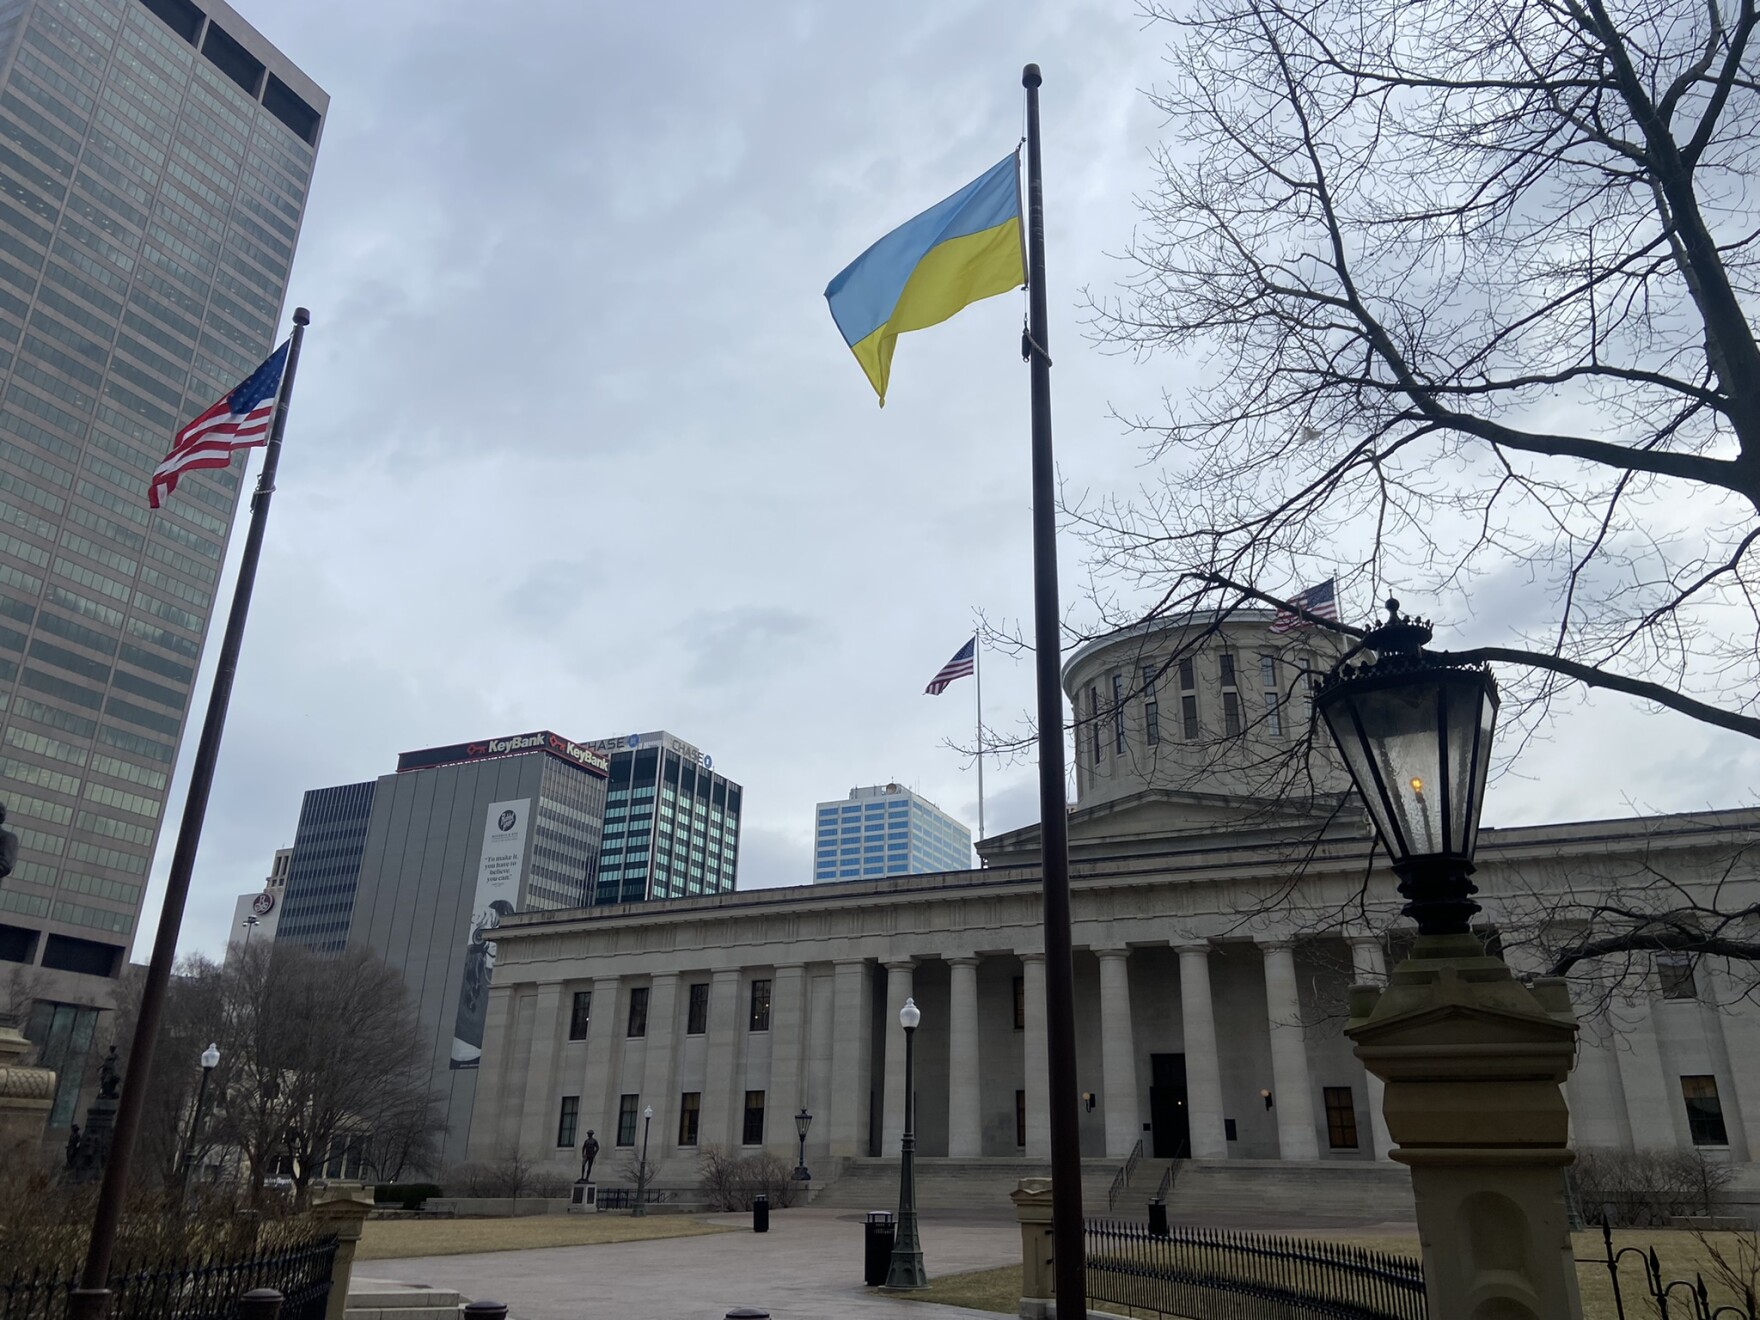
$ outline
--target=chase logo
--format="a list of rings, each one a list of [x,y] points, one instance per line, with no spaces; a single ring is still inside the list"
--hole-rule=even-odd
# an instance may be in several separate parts
[[[500,831],[505,832],[512,830],[518,821],[517,813],[510,809],[502,812],[498,818],[498,827]]]

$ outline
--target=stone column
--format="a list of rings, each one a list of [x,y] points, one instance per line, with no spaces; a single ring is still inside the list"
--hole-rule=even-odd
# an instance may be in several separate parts
[[[1385,983],[1385,961],[1381,943],[1377,937],[1360,935],[1348,937],[1355,983],[1380,986]],[[1365,1069],[1366,1091],[1372,1138],[1372,1151],[1377,1160],[1390,1159],[1392,1140],[1387,1127],[1384,1109],[1384,1084],[1379,1077]]]
[[[581,1141],[587,1129],[593,1129],[607,1156],[615,1145],[618,1093],[614,1064],[618,1036],[625,1027],[618,1011],[620,978],[613,976],[598,976],[592,982],[589,1026],[585,1052],[585,1070],[582,1086]]]
[[[833,977],[833,1013],[835,1021],[830,1114],[830,1154],[836,1158],[868,1155],[871,1074],[872,988],[869,965],[864,959],[835,962]]]
[[[1291,943],[1282,939],[1260,941],[1263,958],[1273,1076],[1272,1086],[1281,1160],[1311,1161],[1319,1159],[1311,1080]]]
[[[1026,1120],[1026,1144],[1024,1153],[1027,1158],[1045,1160],[1050,1159],[1048,1052],[1044,954],[1040,952],[1022,953],[1024,1014],[1023,1059]]]
[[[1184,1052],[1185,1056],[1191,1157],[1197,1159],[1228,1159],[1219,1061],[1208,962],[1208,943],[1178,945]]]
[[[977,980],[978,959],[972,956],[950,957],[949,1086],[949,1157],[979,1157],[982,1153],[980,1032],[978,1023]]]
[[[1665,1075],[1657,1036],[1654,1003],[1649,994],[1616,998],[1611,1009],[1619,1029],[1619,1047],[1613,1051],[1620,1073],[1634,1146],[1638,1150],[1669,1150],[1688,1144],[1684,1124],[1684,1103],[1676,1080]]]
[[[1019,1314],[1025,1320],[1044,1320],[1055,1315],[1055,1243],[1052,1227],[1052,1202],[1051,1179],[1033,1177],[1021,1179],[1011,1197],[1015,1204],[1022,1237],[1021,1295]]]
[[[1745,1133],[1751,1155],[1760,1145],[1760,1035],[1751,1012],[1741,1002],[1743,987],[1737,983],[1721,960],[1707,957],[1698,960],[1697,973],[1709,994],[1707,1033],[1716,1032],[1720,1037],[1729,1065],[1728,1078],[1734,1094],[1725,1103],[1726,1117],[1733,1109]]]
[[[518,1142],[521,1153],[529,1159],[548,1161],[556,1155],[555,1138],[557,1132],[560,1089],[557,1084],[556,1066],[561,1048],[559,1036],[567,1029],[560,1010],[562,987],[561,981],[549,981],[537,986],[532,1038]]]
[[[1579,1020],[1579,1042],[1576,1068],[1567,1085],[1575,1141],[1577,1145],[1632,1150],[1633,1138],[1613,1030],[1604,1011]]]
[[[331,1286],[325,1310],[325,1320],[344,1320],[353,1265],[364,1222],[375,1207],[372,1191],[359,1183],[336,1183],[312,1191],[311,1216],[337,1237],[336,1251],[332,1261]]]
[[[1411,1167],[1430,1320],[1580,1320],[1582,1312],[1560,1171],[1569,1163],[1568,1117],[1561,1086],[1572,1065],[1576,1030],[1564,981],[1544,978],[1525,988],[1470,935],[1420,937],[1411,956],[1394,969],[1387,989],[1353,988],[1347,1033],[1360,1059],[1385,1082],[1385,1112],[1398,1161]]]
[[[741,1001],[741,968],[722,968],[712,972],[709,995],[704,1090],[701,1100],[699,1146],[715,1145],[731,1152],[738,1144],[736,1125],[743,1121],[744,1090],[737,1069],[739,1033],[744,1024]]]
[[[798,1141],[792,1116],[806,1103],[806,1086],[802,1067],[806,1011],[806,985],[804,964],[777,964],[773,970],[770,1030],[770,1066],[766,1092],[766,1149],[787,1158],[792,1168],[798,1156]]]
[[[678,973],[668,972],[654,974],[650,991],[644,1064],[641,1086],[642,1106],[653,1106],[654,1116],[650,1133],[649,1158],[657,1164],[666,1153],[676,1151],[676,1122],[669,1103],[674,1098],[679,1036],[677,1003]]]
[[[490,1161],[504,1153],[517,1117],[508,1112],[509,1075],[508,1059],[515,1018],[513,993],[510,985],[490,986],[483,1044],[467,1149],[468,1159]],[[5,1064],[0,1056],[0,1068]]]
[[[885,1158],[896,1158],[900,1152],[904,1125],[905,1041],[903,1030],[899,1025],[899,1014],[907,998],[913,997],[915,958],[887,960],[887,993],[886,1012],[880,1028],[884,1031],[884,1066],[881,1125],[882,1134],[881,1155]]]
[[[1124,949],[1098,949],[1099,966],[1102,1062],[1102,1097],[1105,1125],[1105,1154],[1110,1157],[1127,1157],[1141,1136],[1136,1057],[1128,976],[1128,951]]]

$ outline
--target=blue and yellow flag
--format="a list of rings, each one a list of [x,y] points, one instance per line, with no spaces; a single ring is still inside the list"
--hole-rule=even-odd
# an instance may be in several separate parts
[[[1018,155],[1012,154],[973,182],[880,239],[832,280],[824,292],[835,321],[884,404],[896,336],[940,323],[973,302],[1018,288],[1025,282]]]

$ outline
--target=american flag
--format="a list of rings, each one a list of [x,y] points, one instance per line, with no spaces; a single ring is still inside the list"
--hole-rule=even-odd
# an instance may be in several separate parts
[[[226,468],[236,450],[266,444],[288,357],[288,344],[284,343],[239,385],[175,434],[172,450],[153,473],[149,487],[149,505],[157,510],[164,497],[175,491],[180,475],[195,468]]]
[[[976,640],[975,636],[956,652],[952,658],[945,664],[925,688],[926,695],[939,695],[956,679],[974,674]]]
[[[1335,590],[1335,579],[1329,579],[1322,583],[1307,589],[1292,598],[1290,604],[1318,617],[1336,621],[1338,617]],[[1289,609],[1280,609],[1269,627],[1272,633],[1282,633],[1301,628],[1312,627],[1314,623]]]

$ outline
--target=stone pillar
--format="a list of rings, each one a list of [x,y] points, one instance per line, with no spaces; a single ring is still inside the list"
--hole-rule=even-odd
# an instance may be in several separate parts
[[[1653,1000],[1647,994],[1615,998],[1611,1010],[1618,1028],[1619,1046],[1613,1051],[1620,1074],[1634,1147],[1639,1150],[1669,1150],[1688,1144],[1684,1126],[1684,1103],[1676,1080],[1665,1076],[1657,1035]]]
[[[1048,1054],[1044,953],[1029,952],[1020,954],[1023,967],[1024,1024],[1023,1041],[1023,1087],[1025,1092],[1026,1132],[1025,1157],[1047,1161],[1050,1157]]]
[[[653,975],[650,990],[640,1104],[653,1107],[654,1116],[650,1132],[649,1160],[657,1164],[667,1152],[676,1152],[676,1120],[669,1105],[674,1098],[679,1036],[677,997],[679,978],[675,971]]]
[[[704,1091],[701,1098],[699,1146],[715,1145],[732,1152],[742,1134],[735,1126],[743,1122],[744,1091],[736,1067],[738,1056],[738,1036],[744,1022],[740,1000],[741,968],[722,968],[712,972],[709,992]]]
[[[982,1153],[980,1032],[978,1022],[977,977],[978,959],[972,956],[950,957],[949,1086],[949,1157],[979,1157]]]
[[[809,1134],[809,1158],[830,1153],[833,1106],[833,1090],[838,1082],[833,1070],[835,1010],[833,974],[821,971],[808,976],[806,982],[808,1009],[808,1049],[804,1069],[806,1084],[806,1103],[816,1117]]]
[[[1634,1145],[1613,1030],[1604,1011],[1579,1020],[1579,1046],[1576,1066],[1567,1086],[1576,1145],[1631,1150]]]
[[[599,976],[592,981],[589,1025],[585,1051],[585,1070],[582,1082],[582,1115],[580,1126],[583,1130],[594,1129],[606,1155],[610,1155],[615,1143],[618,1095],[614,1067],[616,1039],[626,1026],[619,1014],[619,977]]]
[[[1386,966],[1381,941],[1376,936],[1349,936],[1354,978],[1356,983],[1380,986],[1385,983]],[[1379,1077],[1365,1069],[1366,1091],[1371,1130],[1373,1155],[1378,1160],[1390,1159],[1392,1143],[1384,1112],[1384,1084]]]
[[[777,964],[773,970],[770,1028],[770,1065],[766,1091],[766,1148],[788,1160],[792,1168],[798,1158],[799,1148],[793,1116],[806,1102],[806,1087],[802,1068],[806,1011],[806,984],[804,964]]]
[[[1365,1065],[1385,1082],[1385,1112],[1398,1161],[1411,1167],[1431,1320],[1579,1320],[1582,1314],[1560,1170],[1570,1162],[1567,1110],[1561,1088],[1573,1061],[1576,1030],[1564,981],[1544,978],[1525,988],[1470,935],[1419,938],[1412,956],[1395,968],[1386,991],[1354,987],[1347,1033]]]
[[[560,980],[539,983],[536,991],[532,1038],[517,1143],[520,1152],[528,1159],[547,1161],[554,1156],[560,1093],[556,1071],[560,1053],[560,1037],[567,1027],[560,1010],[562,987]]]
[[[1105,1125],[1105,1154],[1110,1157],[1127,1157],[1141,1136],[1136,1054],[1128,977],[1128,951],[1124,949],[1097,950],[1100,967],[1100,996],[1103,1104]]]
[[[1197,1159],[1228,1159],[1219,1061],[1208,962],[1208,943],[1178,945],[1184,1052],[1185,1056],[1191,1157]]]
[[[508,1112],[510,1079],[508,1071],[508,1057],[514,1022],[514,1001],[511,985],[492,985],[489,992],[482,1048],[467,1148],[471,1160],[494,1160],[503,1154],[514,1135],[513,1130],[517,1116]]]
[[[49,1069],[22,1065],[21,1058],[34,1047],[15,1026],[0,1022],[0,1159],[10,1160],[16,1154],[35,1155],[43,1137],[56,1086],[56,1073]]]
[[[913,997],[915,958],[887,960],[887,992],[886,1009],[881,1028],[884,1032],[884,1071],[882,1092],[881,1139],[881,1155],[885,1158],[896,1158],[900,1152],[904,1126],[905,1038],[899,1023],[899,1014],[907,998]]]
[[[337,1247],[332,1266],[332,1280],[325,1311],[325,1320],[344,1320],[353,1263],[364,1223],[374,1207],[373,1193],[362,1184],[337,1182],[314,1190],[311,1205],[312,1216],[329,1232],[336,1234]]]
[[[1291,943],[1283,940],[1261,940],[1273,1074],[1272,1086],[1281,1160],[1312,1161],[1319,1158],[1310,1073]]]
[[[1760,1147],[1760,1035],[1751,1012],[1741,1003],[1743,988],[1731,975],[1727,965],[1720,959],[1705,957],[1698,960],[1697,973],[1709,997],[1706,1032],[1718,1032],[1729,1066],[1728,1078],[1733,1091],[1730,1102],[1725,1103],[1726,1118],[1731,1110],[1738,1116],[1749,1146],[1750,1155]]]
[[[871,1069],[872,985],[868,962],[861,959],[836,962],[833,975],[833,1012],[835,1023],[830,1114],[830,1154],[835,1157],[866,1156],[869,1152]]]
[[[1016,1206],[1022,1239],[1022,1262],[1019,1316],[1024,1320],[1045,1320],[1055,1314],[1054,1240],[1052,1224],[1053,1202],[1050,1178],[1034,1178],[1021,1179],[1011,1197]]]

